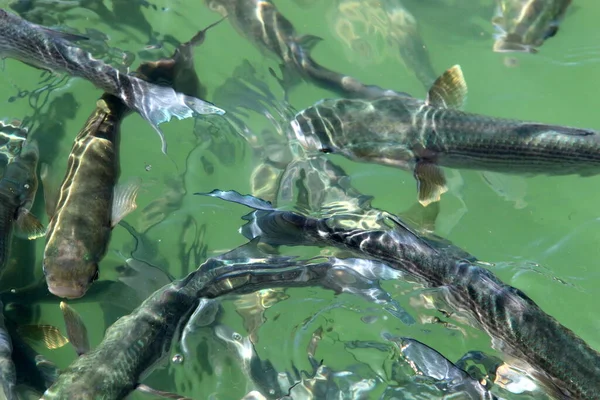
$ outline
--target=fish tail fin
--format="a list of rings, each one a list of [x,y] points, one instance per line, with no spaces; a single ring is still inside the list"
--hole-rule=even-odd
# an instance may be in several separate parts
[[[161,146],[162,150],[166,155],[167,147],[163,134],[158,125],[164,122],[168,122],[173,116],[180,120],[188,118],[195,114],[214,114],[223,115],[225,111],[206,101],[177,92],[173,88],[150,83],[136,78],[132,78],[133,95],[130,100],[126,102],[129,106],[140,113],[142,117],[151,124],[158,134],[161,140]]]
[[[250,241],[260,236],[260,241],[274,246],[283,245],[307,245],[313,242],[311,238],[304,234],[305,227],[312,223],[315,223],[315,219],[292,212],[278,210],[272,207],[270,203],[266,201],[250,195],[242,195],[234,190],[228,191],[215,190],[209,193],[194,193],[197,195],[202,195],[214,197],[224,200],[244,205],[256,210],[242,218],[248,221],[239,231]]]

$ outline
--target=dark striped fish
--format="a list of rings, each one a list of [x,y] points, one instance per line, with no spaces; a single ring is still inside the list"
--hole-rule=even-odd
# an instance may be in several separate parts
[[[297,139],[308,149],[341,154],[351,159],[398,167],[413,172],[418,184],[419,200],[424,206],[438,200],[447,191],[446,182],[440,166],[510,173],[530,173],[560,175],[576,174],[587,176],[600,173],[600,133],[593,130],[497,118],[459,111],[466,97],[467,88],[460,66],[454,66],[435,81],[425,101],[411,97],[383,97],[372,100],[324,100],[298,113],[291,123]]]
[[[135,200],[139,186],[138,182],[117,186],[117,180],[120,172],[118,147],[120,123],[128,111],[127,106],[114,96],[106,94],[98,101],[97,107],[75,140],[68,161],[67,170],[61,186],[48,228],[44,252],[43,269],[49,291],[57,296],[67,298],[77,298],[83,296],[89,287],[98,277],[98,264],[105,254],[112,229],[124,216],[136,208]]]
[[[44,235],[45,229],[36,217],[30,213],[34,200],[38,184],[36,172],[39,155],[36,141],[27,141],[23,147],[20,154],[6,168],[4,175],[0,181],[0,277],[5,267],[8,259],[13,233],[15,226],[17,235],[30,239],[35,239]]]
[[[119,319],[106,331],[103,341],[93,350],[77,358],[59,377],[55,384],[44,393],[43,399],[89,399],[100,400],[121,399],[137,388],[138,384],[149,371],[169,354],[172,341],[202,297],[212,298],[236,291],[245,293],[274,286],[307,286],[326,282],[327,272],[331,267],[331,263],[296,261],[289,257],[258,257],[253,250],[251,255],[248,251],[254,249],[255,242],[215,258],[209,259],[185,278],[166,285],[153,294],[130,314]]]
[[[565,14],[572,0],[496,0],[498,4],[496,16],[492,20],[498,31],[493,49],[497,52],[523,52],[536,53],[538,48],[549,38],[555,36],[559,29],[559,25]]]
[[[366,85],[352,77],[332,71],[320,65],[311,58],[310,51],[322,38],[309,35],[299,36],[291,22],[282,15],[270,0],[205,0],[209,8],[227,17],[237,30],[261,49],[273,54],[283,62],[284,67],[299,74],[305,78],[321,87],[335,92],[344,97],[357,98],[371,98],[386,95],[396,95],[401,94],[392,90],[386,90],[374,85]]]
[[[173,117],[184,119],[196,114],[224,114],[224,111],[202,100],[176,92],[170,87],[156,85],[125,74],[99,60],[94,59],[90,54],[75,46],[70,41],[84,38],[49,29],[29,22],[0,8],[0,56],[13,58],[38,68],[61,72],[86,79],[105,92],[120,98],[126,106],[137,112],[152,125],[161,138],[162,150],[166,153],[166,143],[158,124],[169,121]]]
[[[480,265],[474,257],[444,240],[426,239],[418,236],[404,225],[397,217],[390,215],[381,218],[379,228],[361,229],[347,224],[352,217],[338,217],[318,219],[292,212],[275,210],[268,202],[231,191],[215,190],[207,195],[248,206],[257,210],[245,218],[249,222],[240,230],[248,238],[255,238],[272,245],[299,245],[330,246],[351,251],[364,257],[384,263],[390,267],[410,274],[422,283],[433,288],[443,288],[444,301],[456,311],[464,312],[493,338],[495,343],[500,345],[503,352],[530,365],[529,372],[559,397],[586,399],[600,399],[600,354],[572,332],[546,313],[531,299],[518,289],[505,284],[491,272]]]

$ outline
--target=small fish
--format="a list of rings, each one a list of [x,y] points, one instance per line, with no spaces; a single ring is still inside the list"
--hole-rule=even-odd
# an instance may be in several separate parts
[[[99,88],[121,99],[126,106],[137,112],[148,121],[159,135],[162,145],[162,151],[166,154],[167,148],[163,133],[158,127],[160,123],[169,121],[173,116],[183,120],[196,114],[224,114],[224,111],[202,100],[176,92],[170,87],[156,85],[125,74],[99,60],[94,59],[90,54],[72,44],[73,40],[84,39],[81,37],[53,30],[29,22],[0,8],[0,56],[15,59],[35,67],[56,72],[65,72],[71,75],[87,79]]]
[[[297,114],[291,124],[296,137],[307,150],[341,154],[354,160],[398,167],[413,172],[417,182],[419,202],[425,206],[436,201],[448,190],[445,177],[440,166],[508,173],[591,176],[600,172],[600,132],[563,126],[497,118],[459,111],[466,99],[467,87],[461,69],[457,64],[439,77],[429,91],[425,101],[411,97],[383,97],[373,100],[342,99],[336,100],[323,100]]]
[[[353,216],[340,216],[319,219],[288,211],[277,210],[263,200],[231,191],[214,190],[206,195],[241,204],[256,210],[243,218],[248,221],[241,229],[241,233],[251,240],[258,240],[274,246],[330,246],[351,251],[363,257],[382,262],[389,267],[409,274],[417,281],[431,288],[444,288],[438,292],[443,298],[443,302],[458,312],[464,313],[493,339],[494,346],[509,356],[528,364],[527,371],[560,398],[600,399],[600,353],[592,348],[574,333],[542,310],[536,303],[520,290],[505,284],[473,256],[442,238],[419,236],[398,218],[390,214],[380,220],[379,227],[364,229],[353,226],[347,227],[346,220],[352,220]]]
[[[45,229],[38,219],[30,211],[33,204],[38,184],[36,172],[39,155],[37,142],[30,140],[25,143],[20,154],[6,168],[4,175],[0,180],[0,276],[7,263],[13,235],[13,226],[15,226],[17,235],[29,239],[35,239],[45,235]]]
[[[312,35],[299,36],[291,22],[282,15],[270,0],[205,0],[210,9],[228,17],[233,26],[244,36],[251,41],[261,49],[273,54],[283,62],[284,72],[294,72],[319,86],[337,93],[344,97],[359,98],[371,98],[386,95],[397,95],[402,94],[391,90],[386,90],[374,85],[366,85],[352,77],[335,72],[320,65],[310,57],[310,50],[323,39]]]
[[[563,18],[572,0],[496,0],[498,4],[496,16],[492,20],[498,31],[493,49],[496,52],[523,52],[536,53],[545,40],[556,35],[559,28],[559,24]]]
[[[120,123],[129,109],[116,97],[106,94],[98,102],[96,109],[74,141],[68,161],[67,170],[56,201],[56,206],[52,206],[51,195],[46,191],[47,207],[51,216],[44,250],[43,269],[49,291],[57,296],[71,299],[82,297],[90,286],[99,276],[98,264],[105,254],[112,229],[119,221],[136,208],[135,202],[139,186],[138,181],[117,185],[119,169],[119,161],[117,148]]]

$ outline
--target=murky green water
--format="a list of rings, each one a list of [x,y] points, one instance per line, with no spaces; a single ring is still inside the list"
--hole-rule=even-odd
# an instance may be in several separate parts
[[[545,311],[571,329],[594,348],[600,350],[600,324],[596,304],[600,275],[598,268],[600,228],[596,199],[600,197],[600,177],[488,177],[489,185],[479,172],[446,170],[451,190],[443,196],[436,232],[481,259],[496,264],[491,268],[503,281],[524,291]],[[438,74],[456,63],[462,66],[469,88],[467,111],[496,116],[599,129],[600,85],[598,78],[600,55],[597,28],[600,5],[592,0],[580,0],[570,8],[557,36],[547,41],[538,54],[493,54],[492,0],[466,2],[446,0],[405,0],[404,4],[414,14]],[[251,170],[262,161],[247,138],[221,126],[214,116],[197,123],[190,119],[161,125],[169,145],[169,157],[162,155],[158,138],[150,126],[135,114],[127,118],[121,128],[121,178],[142,177],[143,185],[136,210],[125,221],[147,236],[149,246],[138,250],[138,256],[166,270],[176,279],[185,275],[204,260],[247,242],[237,231],[247,208],[192,195],[218,188],[251,193]],[[388,354],[346,349],[343,344],[354,340],[379,342],[382,330],[423,341],[454,361],[473,349],[495,354],[487,334],[452,320],[459,328],[429,323],[426,317],[441,315],[422,306],[420,288],[397,280],[382,284],[418,321],[416,325],[405,326],[378,306],[347,294],[337,295],[322,289],[288,289],[289,299],[276,303],[265,312],[266,323],[256,331],[255,346],[262,359],[269,359],[279,372],[294,367],[311,371],[305,352],[313,332],[321,326],[327,333],[319,345],[317,357],[335,371],[354,365],[368,365],[371,376],[385,375]],[[51,179],[58,185],[64,173],[72,141],[94,108],[101,91],[79,78],[37,97],[30,94],[44,85],[41,72],[14,60],[5,60],[0,85],[1,118],[34,118],[33,135],[40,141],[42,161],[51,165]],[[424,89],[413,73],[403,66],[393,48],[372,40],[377,55],[362,58],[346,48],[333,27],[336,14],[334,1],[287,1],[275,1],[280,11],[291,20],[299,34],[309,33],[325,39],[312,50],[313,58],[326,67],[355,77],[364,82],[424,97]],[[60,2],[44,9],[37,22],[51,26],[63,23],[85,34],[87,27],[107,35],[106,45],[137,54],[146,46],[162,42],[168,34],[181,43],[218,18],[200,0],[152,1],[153,7],[139,8],[150,26],[110,25],[90,11]],[[190,341],[194,356],[156,371],[143,382],[195,398],[236,399],[254,388],[241,371],[236,353],[222,342],[219,348],[213,333],[200,330]],[[275,98],[282,102],[285,94],[267,68],[279,71],[278,62],[262,53],[225,22],[208,32],[206,42],[195,51],[197,72],[212,102],[217,91],[246,59],[255,70],[255,77],[267,85]],[[328,159],[345,169],[356,189],[374,197],[373,206],[396,214],[410,208],[417,194],[412,174],[395,169],[350,161],[332,154]],[[100,342],[107,325],[142,301],[132,290],[111,304],[104,296],[71,302],[87,323],[92,347]],[[42,277],[41,262],[44,240],[27,243],[15,238],[13,255],[18,261],[0,283],[3,290],[26,285]],[[109,251],[101,265],[100,280],[117,280],[118,271],[132,251],[132,236],[120,225],[114,229]],[[64,330],[58,299],[49,295],[29,306],[33,313],[13,315],[21,323],[53,324]],[[297,111],[334,94],[304,82],[288,92],[290,103]],[[274,129],[269,119],[251,111],[242,119],[261,144],[264,129]],[[223,323],[243,335],[248,334],[231,298],[224,301]],[[64,368],[76,354],[67,346],[57,350],[37,349]],[[172,54],[173,44],[166,42],[162,48],[148,49],[132,64]],[[33,210],[47,225],[41,188]],[[377,316],[369,325],[360,318],[367,316]],[[383,391],[377,389],[369,396],[376,399]],[[216,104],[227,110],[230,104]]]

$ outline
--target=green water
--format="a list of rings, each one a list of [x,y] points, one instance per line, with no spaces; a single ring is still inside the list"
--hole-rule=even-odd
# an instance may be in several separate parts
[[[493,271],[506,283],[522,290],[547,312],[573,331],[594,348],[600,350],[600,323],[596,307],[600,226],[595,198],[600,198],[600,177],[527,177],[501,176],[505,198],[485,182],[477,171],[447,171],[451,190],[442,197],[442,209],[435,231],[482,260],[494,263]],[[466,110],[488,115],[599,129],[600,88],[597,22],[600,18],[600,5],[592,0],[580,0],[570,8],[557,36],[547,41],[537,54],[500,54],[492,52],[491,1],[478,1],[457,11],[460,1],[406,0],[404,4],[415,16],[437,73],[460,63],[470,89]],[[218,188],[250,193],[250,172],[260,162],[245,139],[222,130],[209,130],[209,123],[195,127],[192,119],[161,125],[169,145],[169,158],[161,154],[159,136],[136,114],[126,118],[121,129],[121,180],[138,176],[144,181],[137,208],[125,221],[146,234],[159,254],[162,266],[176,279],[183,276],[207,257],[223,253],[247,241],[237,232],[246,208],[192,195]],[[410,328],[389,317],[381,307],[345,294],[338,296],[322,289],[296,289],[287,291],[289,299],[276,303],[264,313],[267,321],[258,331],[257,351],[282,371],[294,366],[310,371],[305,352],[312,333],[321,325],[328,333],[319,345],[317,357],[337,371],[361,361],[384,376],[388,354],[350,352],[340,344],[351,340],[378,341],[383,330],[421,340],[454,361],[470,350],[482,350],[494,355],[488,335],[454,320],[458,330],[427,322],[425,317],[439,314],[422,306],[422,289],[400,281],[382,284],[419,322]],[[326,67],[355,77],[363,82],[424,97],[424,89],[412,72],[403,67],[393,49],[380,46],[383,55],[373,62],[351,55],[330,25],[336,14],[334,1],[293,2],[288,0],[275,3],[300,34],[309,33],[325,39],[311,52],[315,60]],[[194,398],[236,399],[253,389],[241,371],[234,352],[224,345],[207,350],[200,346],[211,334],[201,331],[192,339],[199,358],[168,366],[154,373],[144,382]],[[41,147],[41,158],[51,165],[51,179],[57,187],[64,173],[72,141],[94,108],[101,91],[81,79],[71,79],[67,85],[50,92],[47,103],[36,111],[44,116],[32,132],[47,145]],[[256,70],[256,76],[267,84],[275,96],[283,101],[283,92],[267,69],[279,70],[277,61],[267,56],[238,34],[227,21],[208,32],[206,42],[196,50],[195,61],[199,78],[208,90],[207,101],[246,58]],[[373,206],[396,214],[407,209],[416,200],[416,187],[412,174],[397,169],[353,162],[334,155],[329,160],[344,168],[356,189],[374,197]],[[158,9],[142,8],[142,13],[160,38],[168,33],[182,43],[220,16],[209,11],[200,0],[151,1]],[[108,35],[108,46],[137,53],[150,42],[148,33],[129,27],[116,30],[88,9],[67,8],[63,11],[41,13],[47,25],[65,24],[82,32],[91,27]],[[40,89],[40,71],[11,59],[5,60],[0,87],[1,117],[22,119],[35,113],[26,97],[9,102],[19,91]],[[18,260],[35,252],[35,262],[18,263],[2,283],[3,290],[24,285],[42,277],[41,260],[44,244],[42,239],[27,247],[16,238],[12,255]],[[124,255],[131,250],[131,237],[121,226],[114,229],[109,251],[100,268],[100,280],[115,280]],[[92,347],[100,343],[108,321],[121,315],[105,316],[97,301],[74,303],[88,327]],[[34,311],[19,322],[53,324],[65,332],[58,304],[60,299],[49,297],[31,306]],[[288,100],[297,111],[334,94],[305,82],[291,90]],[[223,323],[243,335],[247,334],[231,298],[225,300]],[[76,357],[68,346],[57,350],[37,349],[63,368]],[[267,118],[254,114],[244,120],[261,142],[261,130],[271,127]],[[170,55],[175,47],[168,43],[162,49],[148,50],[146,59]],[[33,211],[47,224],[41,187]],[[185,191],[169,190],[168,181],[182,181]],[[378,316],[377,323],[365,324],[359,319],[365,315]],[[196,249],[199,257],[183,261],[182,254]],[[131,309],[141,300],[126,294]],[[212,370],[202,370],[205,359],[214,363]],[[162,218],[150,218],[151,209],[165,214]],[[370,398],[377,398],[381,391],[373,391]],[[229,104],[216,104],[226,110]]]

